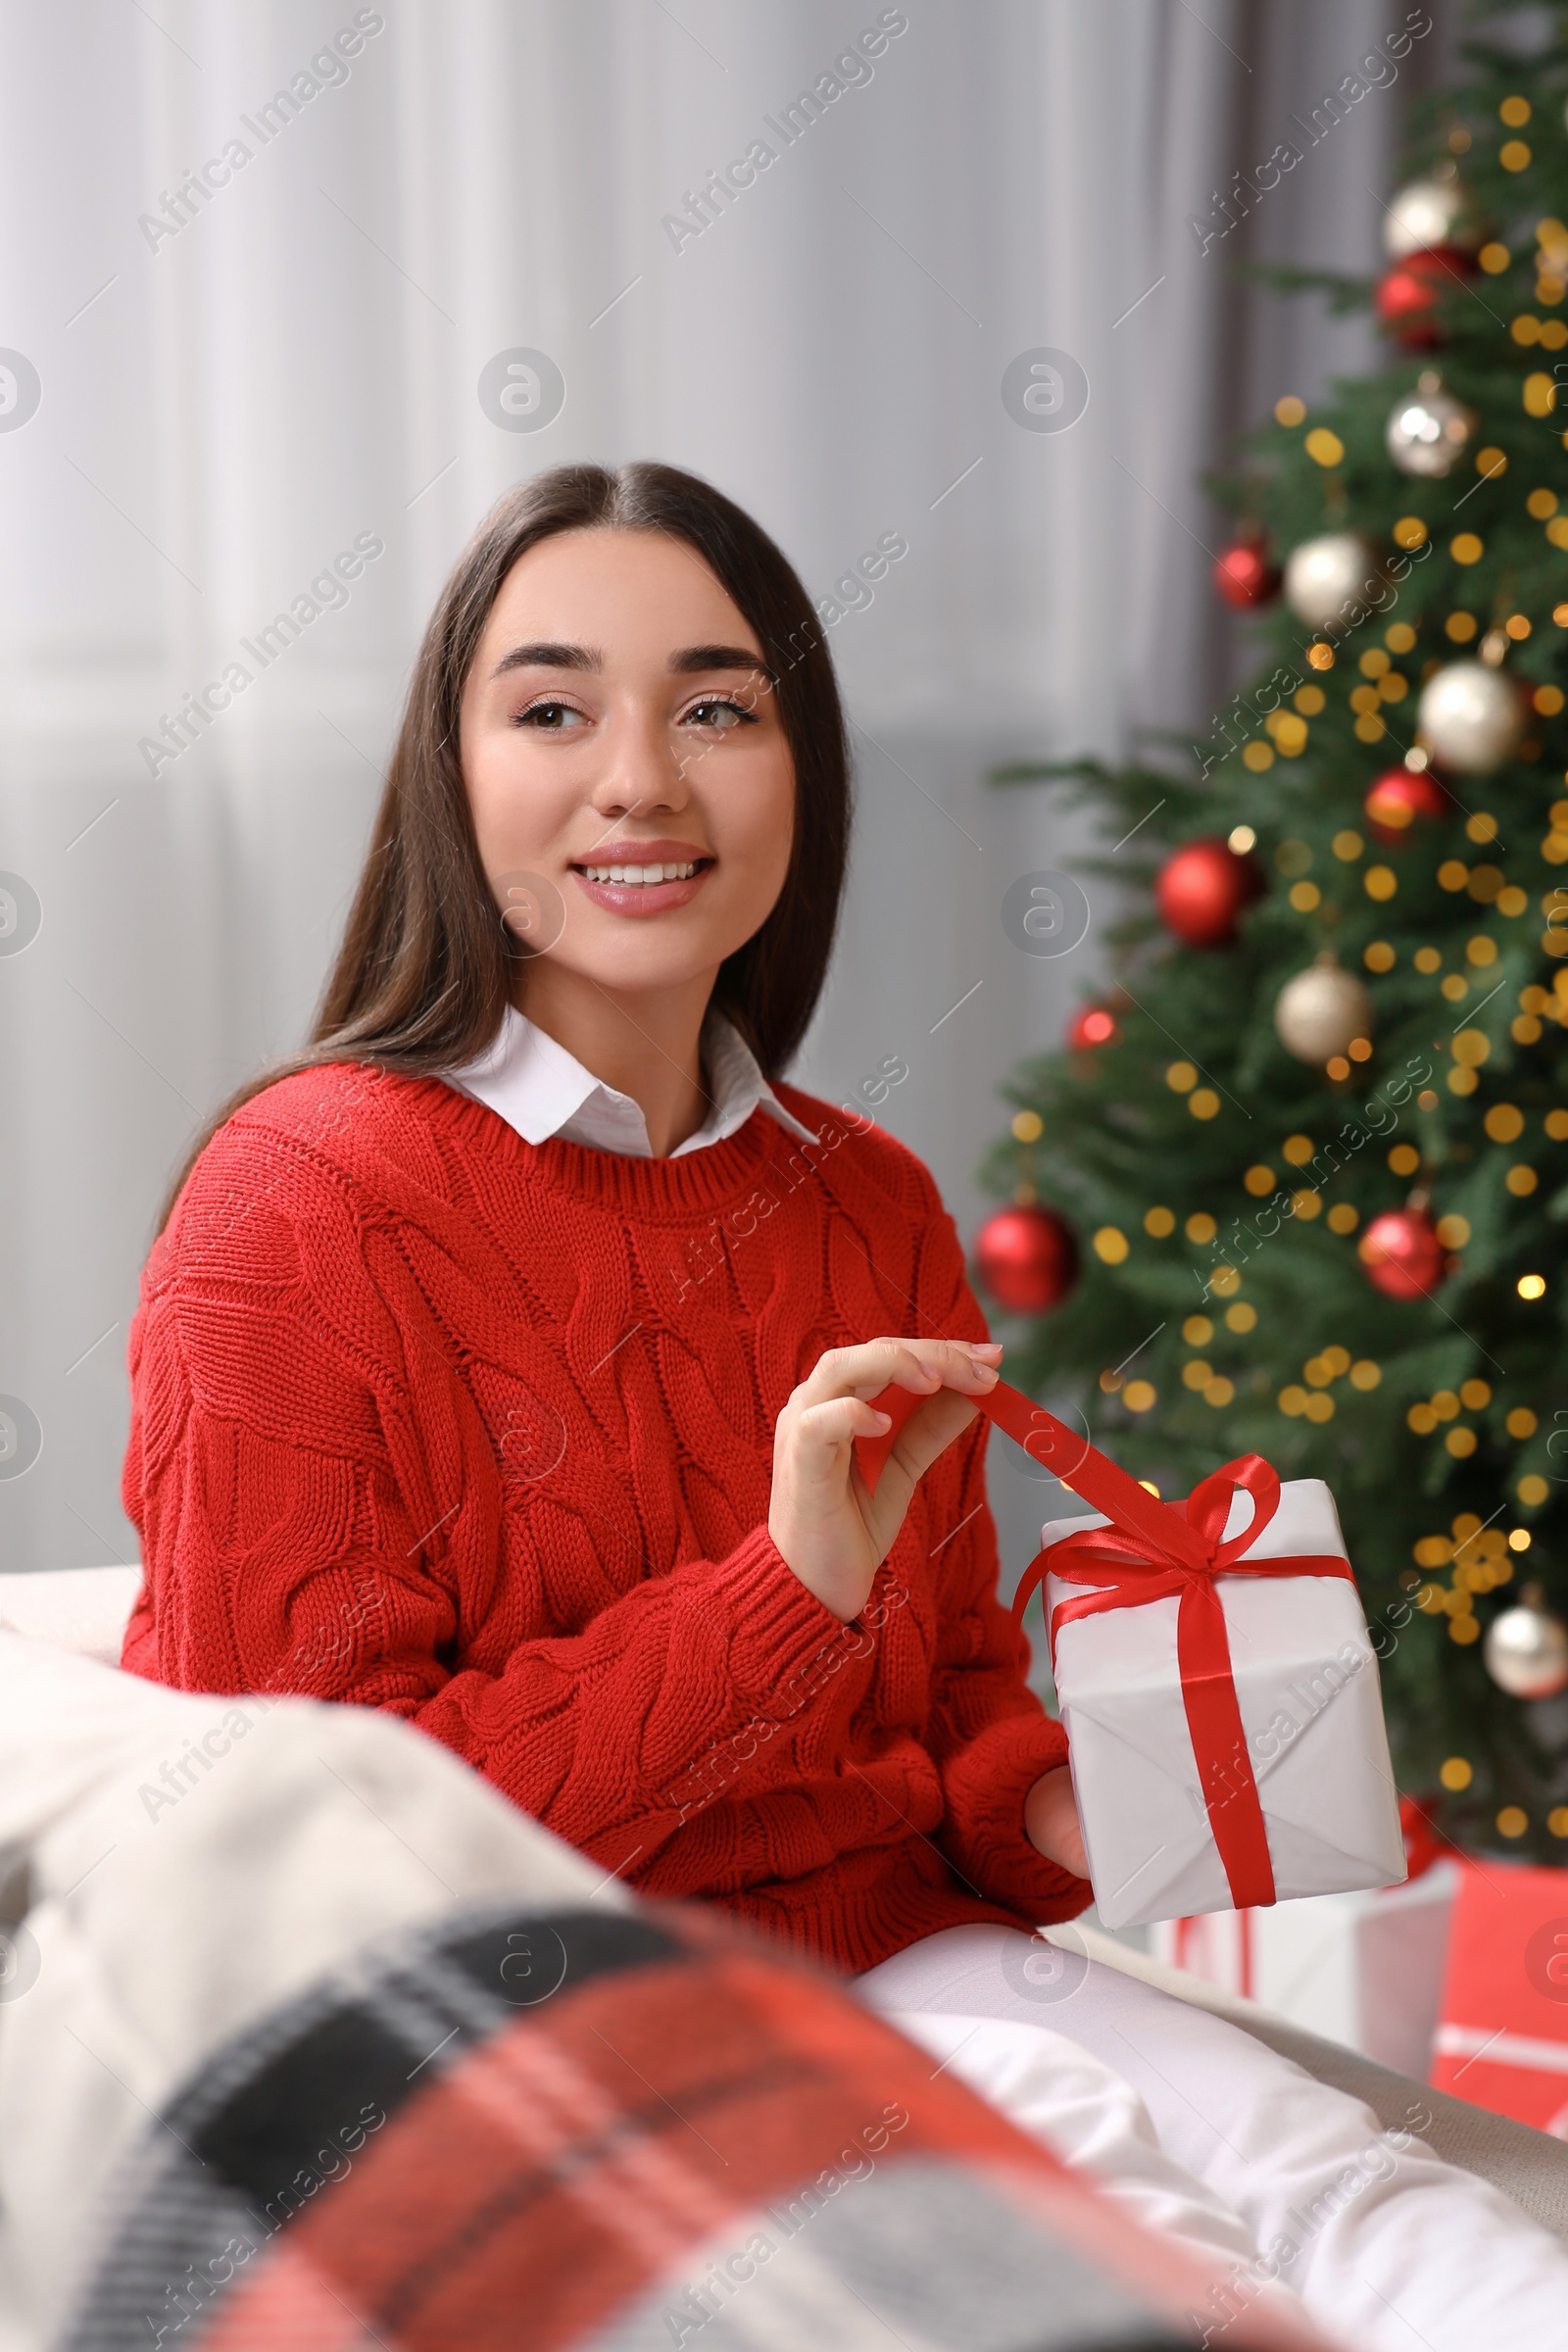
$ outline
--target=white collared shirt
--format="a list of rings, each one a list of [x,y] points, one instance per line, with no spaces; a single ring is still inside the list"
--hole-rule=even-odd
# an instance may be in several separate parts
[[[532,1146],[556,1137],[587,1148],[634,1157],[654,1157],[642,1107],[631,1098],[606,1085],[552,1038],[510,1004],[493,1046],[467,1064],[442,1074],[444,1081],[489,1106]],[[818,1138],[778,1102],[754,1056],[732,1024],[710,1010],[702,1031],[703,1066],[711,1105],[700,1129],[668,1155],[679,1156],[715,1145],[736,1132],[760,1105],[792,1136],[810,1144]]]

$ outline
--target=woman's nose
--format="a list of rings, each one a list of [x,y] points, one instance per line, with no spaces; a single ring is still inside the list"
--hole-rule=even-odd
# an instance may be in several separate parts
[[[606,739],[606,761],[592,793],[592,805],[606,816],[619,816],[658,808],[683,808],[691,796],[686,764],[662,720],[649,717],[612,728]]]

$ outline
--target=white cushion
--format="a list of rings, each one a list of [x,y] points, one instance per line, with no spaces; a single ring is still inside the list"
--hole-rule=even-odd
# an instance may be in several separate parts
[[[118,1566],[0,1574],[0,1627],[118,1667],[126,1624],[141,1582],[139,1568]]]
[[[0,1998],[0,2349],[56,2343],[71,2299],[99,2243],[87,2217],[140,2130],[226,2041],[377,1936],[437,1919],[453,1904],[519,1900],[538,1907],[626,1907],[622,1887],[529,1818],[439,1743],[384,1711],[298,1699],[183,1692],[0,1632],[0,1843],[30,1905],[25,1924],[35,1975],[24,1997]],[[5,1590],[46,1582],[40,1575],[0,1577]],[[150,2308],[167,2302],[159,2270]],[[168,2327],[165,2352],[184,2352]]]

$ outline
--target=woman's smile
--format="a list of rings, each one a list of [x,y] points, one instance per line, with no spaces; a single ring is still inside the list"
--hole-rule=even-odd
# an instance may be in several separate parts
[[[697,896],[702,883],[717,862],[713,856],[689,843],[660,839],[599,845],[591,857],[571,861],[569,869],[586,898],[611,911],[645,917],[686,906]]]

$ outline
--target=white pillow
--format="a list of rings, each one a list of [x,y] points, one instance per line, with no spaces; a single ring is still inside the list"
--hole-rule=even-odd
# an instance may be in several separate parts
[[[4,1574],[0,1576],[0,1627],[111,1665],[119,1666],[124,1630],[142,1579],[138,1568],[118,1566]]]

